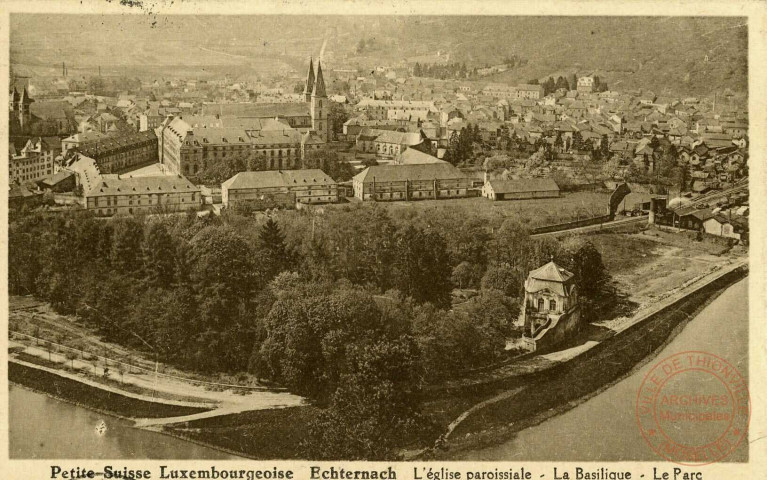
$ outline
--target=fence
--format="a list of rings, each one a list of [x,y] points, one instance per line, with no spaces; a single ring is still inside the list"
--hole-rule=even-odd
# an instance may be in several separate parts
[[[286,391],[282,388],[222,383],[194,379],[165,373],[161,373],[155,369],[142,367],[131,361],[127,362],[92,353],[84,350],[77,349],[19,332],[8,330],[12,340],[15,337],[22,337],[34,341],[37,346],[45,346],[50,354],[55,346],[54,353],[63,353],[68,352],[79,356],[81,360],[87,361],[96,360],[96,362],[103,361],[105,367],[114,366],[126,368],[125,373],[131,374],[138,373],[149,374],[158,377],[177,380],[197,386],[217,388],[230,388],[277,392]]]

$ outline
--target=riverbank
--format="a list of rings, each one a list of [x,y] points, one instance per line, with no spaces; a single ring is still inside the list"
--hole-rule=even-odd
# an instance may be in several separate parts
[[[300,444],[306,438],[311,421],[322,411],[313,405],[280,409],[252,411],[172,425],[163,426],[157,430],[175,437],[252,459],[261,460],[302,459]]]
[[[482,408],[469,412],[438,450],[431,449],[420,453],[420,458],[448,459],[463,452],[496,445],[509,439],[519,432],[575,407],[602,392],[648,362],[683,329],[685,325],[724,291],[747,275],[747,267],[742,267],[722,276],[653,315],[644,321],[605,341],[567,362],[535,374],[523,376],[476,399],[475,405],[482,402]]]
[[[11,383],[65,402],[86,408],[100,413],[125,419],[146,418],[159,418],[173,416],[188,415],[205,411],[209,409],[191,407],[158,402],[154,402],[133,398],[97,387],[44,370],[12,361],[8,361],[8,379]]]

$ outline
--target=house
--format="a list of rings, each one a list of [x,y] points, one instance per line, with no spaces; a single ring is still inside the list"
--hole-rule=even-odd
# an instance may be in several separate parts
[[[92,141],[80,143],[76,148],[77,151],[88,157],[93,159],[98,163],[101,173],[114,173],[158,162],[158,140],[154,131],[146,131],[119,135],[115,133]]]
[[[85,192],[85,205],[87,209],[93,212],[98,216],[110,216],[118,214],[165,213],[199,210],[202,203],[202,198],[199,187],[195,186],[181,175],[136,177],[115,175],[101,175],[92,190]]]
[[[392,158],[403,152],[410,147],[422,144],[427,139],[419,132],[408,132],[384,131],[373,140],[376,156],[383,158]]]
[[[531,179],[507,180],[486,180],[482,188],[482,196],[492,200],[516,200],[540,198],[552,198],[559,197],[560,193],[559,187],[553,179],[547,178],[535,178]]]
[[[277,170],[246,172],[241,172],[224,182],[221,187],[221,199],[224,207],[239,208],[244,207],[258,209],[293,206],[297,203],[309,204],[326,203],[334,203],[338,201],[338,187],[336,182],[321,170],[317,169],[307,169],[305,170]]]
[[[584,75],[577,78],[577,84],[576,88],[577,92],[582,93],[592,93],[595,88],[595,79],[594,75]]]
[[[699,231],[703,230],[703,225],[705,221],[713,217],[714,215],[710,209],[686,209],[677,213],[679,220],[677,226],[684,229]]]
[[[373,166],[367,168],[353,178],[354,196],[361,200],[374,200],[378,201],[456,198],[461,198],[470,196],[471,179],[454,166],[446,162],[438,163]]]
[[[57,137],[31,137],[17,154],[13,152],[9,153],[9,183],[15,183],[33,182],[54,174],[54,161],[61,149],[61,145]]]
[[[578,293],[574,274],[559,266],[553,260],[539,268],[530,272],[524,284],[525,296],[523,315],[523,340],[529,349],[535,351],[549,350],[574,336],[580,327],[580,310]]]
[[[60,171],[38,182],[39,187],[44,190],[50,190],[57,193],[64,192],[70,192],[74,190],[76,186],[76,175],[74,172],[66,170],[60,170]]]
[[[521,84],[517,86],[517,99],[525,99],[538,100],[544,98],[544,89],[542,85]]]
[[[748,229],[748,222],[738,217],[731,218],[731,219],[721,214],[716,214],[702,222],[702,226],[704,231],[709,234],[738,240],[745,239]]]
[[[8,204],[9,209],[18,208],[25,206],[32,207],[39,205],[42,199],[42,195],[31,191],[22,185],[12,184],[9,185]]]

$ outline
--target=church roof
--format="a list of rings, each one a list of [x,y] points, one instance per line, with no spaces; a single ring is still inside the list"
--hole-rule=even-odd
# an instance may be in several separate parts
[[[312,92],[312,96],[319,97],[326,97],[326,90],[320,62],[318,59],[317,72],[316,79],[314,83],[314,88]]]
[[[313,93],[314,86],[315,82],[315,78],[313,65],[313,61],[314,60],[310,59],[308,74],[304,90],[304,95],[308,95]]]

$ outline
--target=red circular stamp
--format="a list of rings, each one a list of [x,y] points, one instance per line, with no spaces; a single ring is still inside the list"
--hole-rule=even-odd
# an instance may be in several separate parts
[[[697,351],[685,351],[658,361],[642,380],[636,400],[636,415],[641,434],[655,452],[669,461],[684,465],[705,465],[722,460],[732,453],[747,435],[751,409],[747,381],[729,362],[713,354]]]

